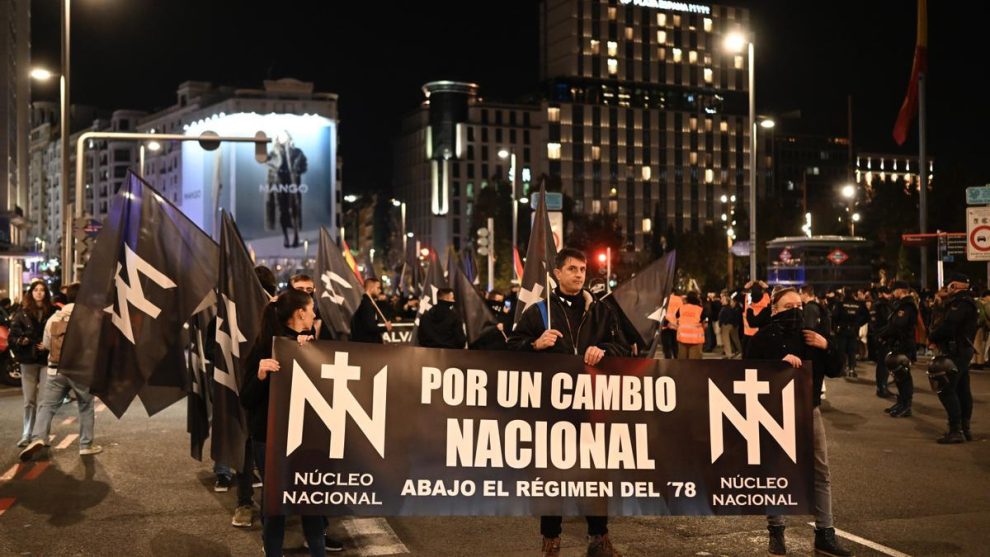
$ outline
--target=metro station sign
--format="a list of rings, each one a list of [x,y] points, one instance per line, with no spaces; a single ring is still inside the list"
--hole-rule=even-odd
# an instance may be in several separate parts
[[[843,263],[848,260],[848,256],[845,252],[840,249],[835,249],[827,255],[827,259],[835,265],[839,265]]]

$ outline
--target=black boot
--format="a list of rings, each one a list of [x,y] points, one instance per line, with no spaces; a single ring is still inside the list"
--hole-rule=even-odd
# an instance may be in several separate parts
[[[850,557],[855,554],[839,545],[834,528],[815,529],[815,539],[814,546],[816,555],[822,555],[834,557]]]
[[[961,425],[963,435],[966,441],[972,441],[973,439],[970,427],[970,423],[968,420],[964,420]]]
[[[895,411],[891,411],[890,416],[895,418],[910,417],[912,416],[912,408],[910,404],[902,405]]]
[[[787,553],[785,541],[785,526],[772,526],[768,526],[769,535],[768,546],[768,554],[774,556],[785,556]]]
[[[960,444],[966,442],[966,439],[961,430],[958,426],[950,426],[950,430],[942,437],[937,439],[937,444]]]
[[[902,408],[902,404],[900,402],[896,402],[895,404],[885,409],[884,410],[885,413],[892,414],[896,411],[898,411]]]

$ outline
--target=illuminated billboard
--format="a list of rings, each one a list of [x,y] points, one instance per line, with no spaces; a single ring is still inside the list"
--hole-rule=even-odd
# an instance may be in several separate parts
[[[226,114],[222,113],[188,126],[185,134],[198,136],[207,130],[219,135],[252,137],[260,130],[270,138],[264,162],[256,161],[254,143],[223,143],[215,151],[205,151],[195,142],[184,142],[182,149],[182,180],[179,204],[183,211],[207,232],[215,235],[221,207],[231,212],[245,240],[259,257],[303,257],[306,240],[316,246],[320,227],[325,226],[330,230],[336,230],[334,199],[336,172],[336,121],[317,115],[268,114],[245,113]]]

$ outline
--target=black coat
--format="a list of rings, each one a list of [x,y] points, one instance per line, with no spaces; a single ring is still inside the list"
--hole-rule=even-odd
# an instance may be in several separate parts
[[[555,292],[550,296],[549,313],[552,328],[561,332],[564,336],[558,339],[555,345],[543,352],[578,355],[583,356],[588,347],[595,346],[605,351],[607,356],[630,356],[630,348],[623,339],[617,317],[608,306],[594,299],[589,291],[581,291],[586,303],[580,323],[570,323],[566,316],[564,304]],[[543,334],[546,328],[541,312],[536,304],[532,304],[525,311],[509,337],[508,348],[515,351],[536,351],[531,344]]]
[[[52,307],[45,313],[39,322],[33,313],[18,309],[11,318],[10,331],[8,341],[17,362],[25,364],[34,364],[47,365],[48,357],[48,350],[37,350],[36,345],[42,343],[45,325],[48,319],[55,313],[56,309]]]
[[[376,343],[383,344],[382,329],[378,326],[379,320],[379,316],[371,299],[367,294],[365,294],[351,320],[351,331],[350,340],[355,342]]]
[[[931,342],[938,344],[940,351],[954,359],[972,357],[974,350],[974,341],[978,324],[978,309],[975,301],[969,291],[963,291],[953,295],[946,301],[944,318],[933,329],[929,337]]]
[[[805,344],[801,328],[786,332],[775,322],[763,327],[752,337],[745,350],[744,359],[765,360],[782,360],[787,354],[793,354],[805,362],[810,361],[812,365],[813,381],[813,398],[815,407],[820,405],[824,377],[839,377],[842,372],[842,355],[835,349],[835,345],[829,340],[827,350],[812,347]]]
[[[911,296],[905,296],[896,302],[885,325],[878,331],[878,338],[884,345],[885,350],[892,352],[909,356],[912,360],[916,359],[915,335],[918,316],[918,310]]]
[[[816,301],[812,300],[805,304],[803,309],[804,319],[804,326],[819,333],[827,338],[831,335],[831,321],[829,311]]]
[[[246,360],[244,377],[240,389],[239,396],[240,402],[246,413],[249,433],[253,440],[260,443],[266,442],[270,385],[270,374],[264,381],[258,380],[258,368],[261,360],[271,358],[273,341],[275,336],[295,339],[301,335],[312,335],[313,331],[298,332],[278,323],[274,331],[269,327],[262,326],[268,331],[263,331]]]
[[[417,334],[418,345],[423,347],[459,349],[465,348],[466,338],[464,323],[453,307],[441,302],[431,308],[425,313],[420,318]]]

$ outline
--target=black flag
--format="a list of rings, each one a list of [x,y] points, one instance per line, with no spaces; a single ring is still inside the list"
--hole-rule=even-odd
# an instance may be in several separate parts
[[[545,201],[545,190],[541,188],[541,193],[535,212],[533,225],[527,250],[525,265],[521,282],[514,322],[518,322],[527,307],[538,300],[547,298],[547,278],[554,267],[554,261],[557,253],[553,238]]]
[[[634,277],[617,287],[606,299],[612,298],[647,346],[651,342],[663,316],[666,301],[673,289],[676,258],[676,251],[671,251],[642,270]]]
[[[326,229],[321,227],[319,249],[317,257],[317,267],[316,296],[319,312],[325,326],[330,327],[336,334],[350,334],[351,319],[361,302],[365,288],[360,284],[337,246],[330,237]]]
[[[204,347],[206,336],[204,332],[209,325],[211,320],[209,312],[203,311],[193,317],[190,321],[188,330],[190,338],[189,347],[187,351],[187,366],[190,379],[190,388],[187,394],[187,431],[190,436],[190,455],[197,460],[202,461],[203,446],[210,433],[210,404],[209,388],[212,366],[207,359]]]
[[[448,271],[448,277],[449,287],[454,290],[455,302],[455,309],[459,314],[465,326],[468,345],[474,344],[486,330],[496,326],[497,322],[495,316],[484,300],[468,279],[457,256],[449,258]]]
[[[130,174],[117,194],[84,272],[73,316],[69,323],[59,371],[100,397],[119,418],[139,394],[148,414],[152,415],[184,397],[188,388],[181,330],[191,316],[214,303],[217,273],[218,245],[175,207],[134,174]]]
[[[251,351],[260,333],[264,311],[271,299],[259,282],[249,253],[231,216],[224,210],[220,237],[219,276],[217,286],[216,345],[214,349],[213,406],[211,457],[215,461],[241,471],[248,433],[244,414],[239,399],[240,388],[245,373],[244,360]]]
[[[443,275],[443,269],[439,258],[434,250],[429,249],[429,263],[424,280],[421,286],[421,292],[418,310],[412,335],[411,344],[416,345],[418,341],[418,330],[420,317],[437,303],[437,295],[438,289],[443,288],[447,283]]]

